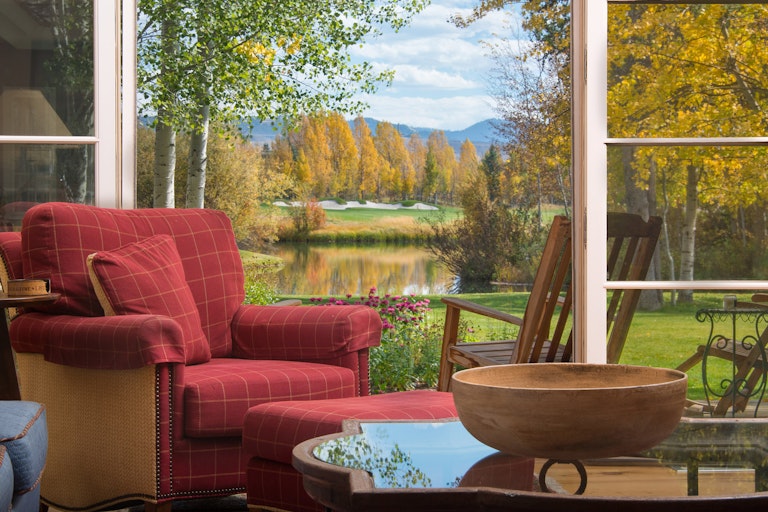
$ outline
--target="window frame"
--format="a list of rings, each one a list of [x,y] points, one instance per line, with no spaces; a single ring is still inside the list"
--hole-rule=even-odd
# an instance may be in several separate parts
[[[59,145],[88,145],[94,147],[95,161],[95,200],[97,206],[124,208],[134,207],[135,200],[136,80],[135,62],[136,16],[136,0],[93,0],[94,52],[94,136],[30,136],[0,135],[0,144]]]

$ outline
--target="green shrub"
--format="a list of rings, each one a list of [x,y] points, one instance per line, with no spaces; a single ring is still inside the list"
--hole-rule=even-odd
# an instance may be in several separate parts
[[[274,288],[265,282],[248,280],[246,283],[245,288],[245,297],[244,304],[250,304],[265,305],[277,303],[280,299]]]
[[[245,278],[245,298],[244,303],[249,304],[257,304],[261,305],[272,304],[280,300],[276,291],[276,273],[283,268],[284,264],[283,259],[273,256],[265,255],[247,251],[240,251]]]
[[[429,310],[429,299],[420,299],[415,296],[385,295],[381,297],[376,294],[376,288],[371,288],[367,297],[353,299],[350,294],[343,299],[332,297],[327,299],[319,298],[311,298],[309,302],[320,305],[338,305],[361,304],[374,308],[380,315],[383,325],[381,345],[370,350],[370,380],[372,393],[383,393],[435,386],[437,382],[442,332],[442,324],[430,323],[426,321]]]

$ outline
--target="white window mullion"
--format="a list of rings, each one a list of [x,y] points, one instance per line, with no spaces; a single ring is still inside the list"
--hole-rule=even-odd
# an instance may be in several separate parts
[[[136,75],[137,15],[136,0],[122,0],[122,83],[121,92],[122,108],[120,141],[122,158],[120,179],[121,199],[119,206],[123,208],[134,208],[136,204],[136,152],[137,130],[137,79]]]
[[[120,104],[120,45],[119,0],[111,1],[94,1],[94,17],[95,115],[95,135],[98,141],[95,148],[95,201],[98,206],[116,207],[120,205],[120,183],[118,179],[121,161],[118,141],[120,130],[119,118]]]
[[[743,290],[760,291],[768,290],[768,281],[762,280],[705,280],[683,281],[611,281],[606,283],[606,289],[621,289],[660,290]]]
[[[593,0],[573,0],[572,5],[572,17],[573,149],[574,217],[573,221],[575,302],[574,315],[575,361],[591,363],[606,363],[606,281],[607,255],[606,225],[607,155],[605,143],[607,134],[607,3]]]

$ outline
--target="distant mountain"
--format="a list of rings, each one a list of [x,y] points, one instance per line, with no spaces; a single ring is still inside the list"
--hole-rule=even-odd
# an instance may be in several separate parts
[[[270,144],[280,132],[273,121],[259,122],[254,120],[250,127],[247,121],[240,124],[240,131],[247,136],[252,142],[260,144]]]
[[[479,157],[482,157],[493,142],[497,140],[496,130],[493,124],[499,120],[487,119],[462,130],[443,130],[449,143],[458,156],[461,146],[465,140],[469,139],[475,146]],[[241,128],[251,141],[260,144],[269,144],[279,132],[274,129],[274,123],[270,121],[261,123],[255,122],[250,130],[247,123],[242,123]],[[432,128],[412,127],[407,125],[393,123],[395,127],[404,138],[408,138],[416,132],[425,143],[431,133],[436,130]],[[372,118],[364,118],[370,129],[374,134],[380,121]],[[351,127],[355,120],[349,120]]]

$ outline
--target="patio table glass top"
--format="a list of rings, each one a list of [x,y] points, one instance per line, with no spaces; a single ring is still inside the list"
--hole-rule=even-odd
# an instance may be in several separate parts
[[[454,489],[464,487],[487,487],[512,490],[540,492],[543,488],[553,493],[574,494],[582,484],[585,496],[630,496],[634,497],[717,496],[746,495],[768,491],[768,418],[684,418],[671,436],[649,451],[608,459],[575,461],[548,461],[503,454],[475,440],[459,421],[433,422],[359,422],[359,434],[350,433],[321,443],[314,448],[313,454],[319,460],[333,465],[364,470],[370,474],[376,489]],[[585,467],[586,481],[578,474],[579,461]],[[542,466],[549,465],[544,480],[539,482]]]

